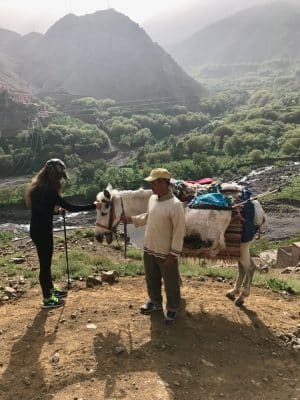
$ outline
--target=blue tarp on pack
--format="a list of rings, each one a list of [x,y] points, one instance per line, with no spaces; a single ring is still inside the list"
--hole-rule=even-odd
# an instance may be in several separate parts
[[[209,208],[227,208],[225,209],[231,208],[231,204],[230,200],[220,193],[209,193],[205,194],[201,194],[194,198],[188,203],[188,207],[193,208],[205,208],[205,206],[209,206]]]

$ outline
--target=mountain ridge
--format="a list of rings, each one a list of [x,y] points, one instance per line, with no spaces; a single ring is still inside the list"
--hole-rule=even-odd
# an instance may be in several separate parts
[[[148,32],[152,39],[160,44],[165,48],[171,51],[173,46],[182,42],[201,29],[217,21],[234,14],[239,11],[250,7],[257,4],[272,2],[274,0],[242,0],[221,0],[201,0],[201,2],[195,1],[179,7],[169,12],[162,13],[161,15],[157,15],[147,20],[143,23],[144,29]],[[285,0],[289,2],[294,0]]]
[[[74,95],[91,96],[98,98],[111,98],[122,101],[137,99],[171,97],[188,98],[204,94],[204,90],[201,86],[182,70],[180,66],[157,44],[153,43],[151,39],[141,27],[126,16],[112,9],[81,16],[69,14],[55,22],[44,35],[38,34],[31,34],[16,38],[8,53],[10,57],[16,61],[18,74],[39,92],[63,91]]]
[[[264,5],[252,7],[216,22],[202,29],[180,44],[173,48],[171,53],[178,62],[186,67],[191,67],[206,64],[227,64],[250,63],[260,63],[272,59],[288,57],[293,59],[300,56],[300,6],[282,1],[279,1]]]

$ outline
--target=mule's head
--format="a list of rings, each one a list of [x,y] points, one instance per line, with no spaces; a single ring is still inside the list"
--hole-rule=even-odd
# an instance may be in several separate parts
[[[95,231],[95,236],[96,240],[102,243],[104,236],[105,236],[107,243],[110,244],[112,240],[112,236],[113,232],[115,218],[116,218],[114,209],[113,198],[113,190],[110,184],[103,191],[98,193],[96,198],[98,203],[97,210],[97,215]]]

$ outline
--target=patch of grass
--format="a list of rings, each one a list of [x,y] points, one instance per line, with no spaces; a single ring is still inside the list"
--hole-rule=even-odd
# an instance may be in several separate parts
[[[288,246],[294,243],[295,242],[299,242],[300,240],[300,233],[288,239],[273,241],[268,240],[264,239],[259,239],[261,240],[256,241],[251,245],[251,249],[250,249],[252,257],[253,256],[257,256],[262,252],[268,250],[273,250],[277,249],[282,246]]]
[[[94,265],[93,269],[94,273],[98,273],[101,271],[106,270],[110,270],[115,269],[115,267],[116,263],[115,263],[110,259],[106,257],[97,255],[93,255],[90,260],[93,265]]]
[[[23,264],[17,264],[9,263],[9,257],[5,257],[5,258],[0,259],[1,273],[2,276],[6,276],[7,278],[11,278],[19,276],[23,276],[25,279],[29,280],[31,285],[36,284],[38,281],[38,271],[29,269]]]
[[[296,294],[295,290],[290,286],[288,282],[277,278],[270,278],[267,280],[267,284],[270,289],[277,291],[285,291],[290,294]]]
[[[0,232],[0,246],[9,244],[10,242],[14,237],[15,236],[14,233],[10,232]]]
[[[141,259],[142,255],[141,251],[130,247],[127,260],[122,262],[114,261],[109,257],[87,252],[87,251],[79,249],[69,251],[69,265],[72,278],[84,278],[92,274],[99,273],[103,270],[116,270],[120,276],[132,276],[144,274],[144,267]],[[180,259],[180,272],[183,276],[192,277],[221,277],[227,280],[234,280],[237,274],[237,268],[234,266],[214,266],[211,261],[201,260],[194,262],[184,259]],[[256,273],[254,276],[253,285],[266,288],[277,291],[286,291],[290,293],[300,294],[300,281],[295,279],[289,278],[280,279],[270,274],[263,274]],[[64,253],[60,253],[54,257],[52,269],[54,278],[61,279],[66,276],[66,262]]]
[[[279,194],[278,198],[286,198],[300,201],[300,178],[298,177],[294,177],[292,180],[291,185],[284,188],[282,190]]]
[[[71,250],[68,254],[69,268],[73,278],[85,277],[91,274],[93,270],[93,266],[90,260],[90,254],[82,250]],[[59,253],[54,256],[52,266],[52,274],[54,279],[59,279],[63,277],[66,273],[66,259],[64,253]]]
[[[142,262],[136,261],[128,261],[124,264],[116,264],[114,268],[118,272],[120,276],[129,276],[140,275],[144,273],[144,267]]]
[[[30,281],[35,282],[37,281],[37,277],[38,273],[37,271],[29,270],[24,270],[22,271],[22,275],[23,275],[25,279],[29,279]]]
[[[94,231],[91,229],[77,229],[71,232],[68,232],[69,239],[70,238],[75,239],[88,238],[94,239]]]
[[[143,258],[143,251],[139,249],[133,247],[129,247],[127,250],[127,257],[136,260],[142,260]]]
[[[18,270],[15,266],[11,266],[11,267],[6,269],[6,271],[5,271],[7,276],[10,277],[16,276],[18,274]]]
[[[206,275],[210,277],[221,277],[229,280],[234,279],[237,273],[237,272],[236,268],[228,266],[229,267],[211,267],[208,269],[208,273]]]
[[[128,247],[128,259],[120,261],[110,256],[105,253],[104,255],[79,248],[69,250],[69,262],[70,274],[73,279],[80,278],[84,278],[95,273],[99,273],[103,270],[116,270],[120,276],[132,276],[144,274],[144,268],[142,258],[143,251],[132,247]],[[180,259],[180,272],[182,276],[193,277],[220,277],[227,280],[235,280],[237,273],[237,268],[235,265],[223,266],[215,266],[212,261],[199,259]],[[291,294],[300,295],[300,280],[289,275],[285,275],[279,278],[277,271],[273,270],[266,274],[255,273],[253,283],[254,286],[261,287],[277,291],[285,291]],[[38,271],[25,268],[23,264],[9,264],[10,256],[5,256],[0,259],[1,273],[9,277],[23,275],[25,279],[29,279],[32,286],[38,282]],[[66,277],[66,261],[64,251],[54,253],[52,268],[53,278],[56,280],[64,280]],[[265,249],[277,248],[279,242],[271,242],[265,241]],[[300,237],[284,241],[279,244],[292,242],[296,240],[300,241]],[[15,253],[14,257],[22,256]],[[261,251],[262,247],[258,250]]]
[[[300,178],[295,176],[292,180],[290,185],[284,187],[278,192],[274,194],[266,196],[263,201],[266,202],[274,200],[286,199],[299,200],[300,202]]]
[[[290,294],[300,295],[300,281],[299,279],[288,276],[279,279],[276,275],[272,272],[268,274],[261,274],[257,273],[254,275],[253,284],[254,286],[266,288],[275,291],[285,291]]]

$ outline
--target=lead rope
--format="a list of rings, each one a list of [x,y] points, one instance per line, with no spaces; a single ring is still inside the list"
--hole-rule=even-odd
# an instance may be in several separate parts
[[[123,222],[124,232],[124,257],[126,260],[127,256],[127,222]],[[124,216],[125,218],[125,214],[123,200],[121,196],[120,199],[121,197],[121,202],[122,212],[121,217]]]

